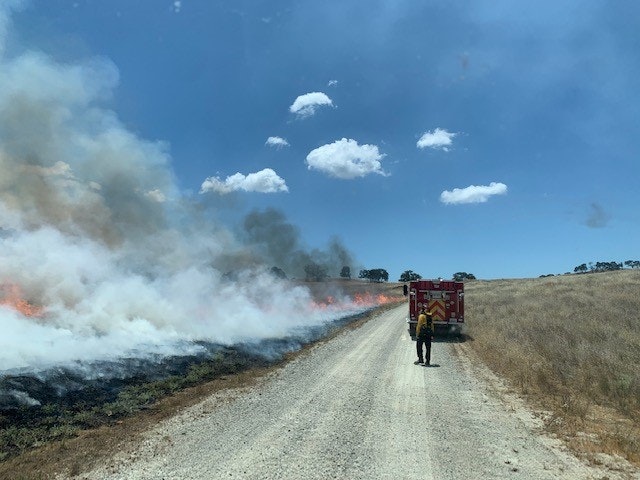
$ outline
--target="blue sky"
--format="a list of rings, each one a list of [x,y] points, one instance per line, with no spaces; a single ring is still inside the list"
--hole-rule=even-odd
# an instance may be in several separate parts
[[[147,190],[163,203],[188,202],[206,212],[202,221],[239,231],[248,212],[273,208],[296,230],[305,249],[324,249],[334,237],[353,255],[351,268],[385,268],[393,281],[408,268],[427,277],[449,277],[456,271],[470,272],[483,279],[537,276],[570,271],[582,262],[638,260],[640,191],[634,186],[640,176],[640,4],[633,1],[543,1],[528,5],[507,1],[461,2],[385,0],[293,1],[34,0],[29,2],[6,2],[3,41],[5,63],[36,53],[54,69],[84,68],[82,88],[96,87],[83,105],[84,115],[94,107],[108,113],[129,133],[162,157],[162,181]]]

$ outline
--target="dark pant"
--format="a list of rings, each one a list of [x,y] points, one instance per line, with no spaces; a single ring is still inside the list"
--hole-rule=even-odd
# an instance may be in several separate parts
[[[430,339],[426,340],[416,339],[416,346],[418,358],[420,362],[424,362],[428,365],[430,364],[431,348],[431,343],[432,343]],[[425,347],[425,355],[423,358],[423,344]]]

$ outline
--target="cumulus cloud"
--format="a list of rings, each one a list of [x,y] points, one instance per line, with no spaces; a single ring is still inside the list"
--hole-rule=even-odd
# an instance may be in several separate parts
[[[502,183],[492,182],[487,186],[482,185],[478,186],[472,185],[462,189],[456,188],[451,191],[443,191],[440,196],[440,201],[446,204],[456,204],[479,203],[487,202],[489,198],[494,195],[502,195],[507,193],[507,186]]]
[[[319,106],[332,106],[333,104],[332,100],[325,94],[321,92],[312,92],[297,97],[293,103],[289,108],[290,112],[295,114],[300,117],[305,117],[313,115]]]
[[[274,147],[278,149],[289,146],[289,144],[287,140],[283,138],[276,136],[271,136],[266,140],[265,145]]]
[[[437,128],[434,130],[425,132],[417,142],[417,147],[421,149],[429,148],[438,149],[449,151],[449,147],[453,144],[452,140],[458,133],[453,133],[441,128]]]
[[[351,179],[364,176],[373,173],[383,175],[387,174],[381,169],[381,160],[385,155],[380,153],[377,146],[373,145],[360,145],[354,140],[344,138],[333,143],[322,146],[313,150],[307,155],[306,160],[309,169],[315,169],[326,173],[330,176],[342,179]]]
[[[288,191],[285,181],[277,175],[275,171],[269,168],[266,168],[258,172],[252,173],[245,175],[237,173],[222,180],[218,177],[208,177],[202,184],[200,193],[215,192],[221,194],[226,194],[235,191],[241,191],[265,193],[286,192]]]

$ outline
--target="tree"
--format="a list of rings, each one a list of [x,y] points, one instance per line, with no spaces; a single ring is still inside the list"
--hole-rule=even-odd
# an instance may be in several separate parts
[[[580,265],[575,267],[574,270],[575,273],[586,273],[588,269],[586,263],[584,263]]]
[[[275,266],[274,266],[270,269],[270,273],[275,277],[281,279],[286,279],[287,277],[286,273],[280,268]]]
[[[635,268],[640,268],[640,261],[634,260],[628,260],[623,263],[630,268],[637,269]]]
[[[384,269],[379,269],[381,268],[377,269],[369,270],[369,280],[375,282],[379,282],[388,281],[388,272]]]
[[[351,277],[350,267],[348,266],[343,266],[341,271],[340,273],[340,277],[350,279]]]
[[[421,275],[410,270],[407,270],[402,273],[398,281],[403,282],[407,282],[419,280],[421,277],[422,279]]]
[[[457,272],[453,274],[453,280],[459,282],[466,280],[474,280],[477,278],[473,274],[465,272]]]
[[[623,264],[613,261],[611,262],[596,262],[594,270],[596,272],[613,271],[622,269]]]
[[[326,268],[316,263],[312,263],[305,266],[304,268],[306,281],[323,281],[328,277]]]
[[[359,274],[359,278],[365,278],[372,282],[379,282],[388,281],[388,272],[384,269],[373,269],[369,270],[361,270]]]

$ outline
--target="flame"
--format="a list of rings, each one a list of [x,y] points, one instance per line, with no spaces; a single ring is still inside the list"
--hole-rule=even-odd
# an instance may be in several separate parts
[[[370,308],[396,302],[404,301],[404,297],[400,296],[392,296],[381,294],[372,294],[368,292],[354,294],[352,298],[347,298],[339,300],[332,296],[327,296],[324,300],[314,302],[313,307],[316,309],[348,310],[354,307],[363,308]]]
[[[18,285],[10,283],[0,284],[0,306],[8,307],[20,313],[24,316],[31,317],[40,317],[43,313],[43,307],[32,304],[23,297],[22,290]]]
[[[391,296],[383,294],[377,294],[366,293],[362,294],[355,294],[353,300],[356,304],[366,306],[378,306],[394,302],[404,301],[403,297],[399,296]]]

